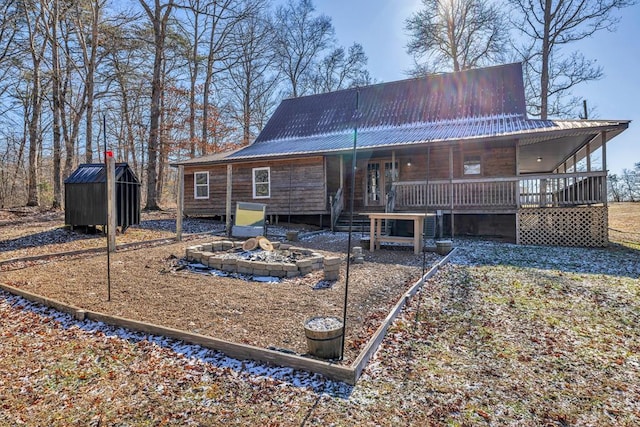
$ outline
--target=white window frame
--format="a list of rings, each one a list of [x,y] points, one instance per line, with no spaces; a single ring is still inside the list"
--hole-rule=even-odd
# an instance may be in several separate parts
[[[482,176],[482,157],[483,156],[479,155],[468,154],[463,156],[463,176]],[[467,164],[475,166],[476,164],[475,159],[477,159],[477,164],[478,170],[477,172],[467,171]]]
[[[265,199],[270,198],[271,191],[270,190],[270,167],[260,167],[252,169],[252,179],[253,199]],[[267,182],[256,182],[256,173],[260,171],[264,171],[265,169],[267,172]],[[258,195],[256,189],[257,184],[263,185],[266,184],[267,186],[267,195]]]
[[[209,172],[207,171],[196,171],[198,172],[194,172],[194,199],[209,199]],[[198,175],[203,175],[203,173],[206,177],[206,184],[199,184],[198,181]],[[206,196],[199,196],[198,193],[198,188],[202,188],[200,187],[205,187],[206,189]]]

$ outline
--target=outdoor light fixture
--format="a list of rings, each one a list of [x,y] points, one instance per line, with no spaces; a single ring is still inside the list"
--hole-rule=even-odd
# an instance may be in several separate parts
[[[537,162],[541,162],[542,161],[542,157],[538,157],[537,160]]]
[[[411,161],[408,161],[407,164],[408,167],[412,166],[411,165]]]

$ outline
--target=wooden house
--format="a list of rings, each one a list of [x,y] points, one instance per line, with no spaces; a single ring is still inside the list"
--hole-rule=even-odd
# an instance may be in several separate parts
[[[333,227],[347,208],[353,193],[354,212],[441,212],[449,233],[500,236],[524,244],[602,246],[607,244],[607,194],[606,143],[628,127],[629,120],[540,120],[527,117],[521,63],[417,78],[283,100],[253,144],[233,152],[196,158],[178,163],[184,175],[184,214],[189,215],[226,216],[228,202],[257,202],[266,204],[268,217],[288,215]]]

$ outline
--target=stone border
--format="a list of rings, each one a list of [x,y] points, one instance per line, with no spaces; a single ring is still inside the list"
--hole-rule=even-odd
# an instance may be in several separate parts
[[[297,251],[309,257],[290,263],[257,261],[234,258],[218,253],[241,248],[244,242],[239,241],[222,240],[204,244],[191,246],[186,249],[186,260],[195,261],[214,269],[223,271],[256,276],[269,276],[283,278],[302,276],[324,267],[325,280],[337,280],[339,272],[339,266],[341,261],[340,257],[326,257],[319,253],[303,248],[271,241],[274,249]]]
[[[164,336],[221,352],[229,357],[241,360],[252,360],[269,364],[297,369],[320,374],[332,380],[344,382],[351,385],[355,385],[366,365],[384,339],[386,332],[407,302],[422,286],[426,280],[434,275],[442,266],[446,264],[457,250],[455,247],[451,252],[429,270],[426,274],[413,284],[409,290],[402,296],[369,341],[362,352],[350,366],[337,365],[333,362],[320,360],[223,340],[180,330],[83,309],[10,286],[0,282],[0,289],[28,300],[70,314],[79,321],[90,320],[149,334]]]

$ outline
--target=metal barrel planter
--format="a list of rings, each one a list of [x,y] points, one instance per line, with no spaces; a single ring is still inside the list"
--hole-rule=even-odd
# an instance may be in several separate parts
[[[447,255],[452,249],[452,241],[450,240],[440,240],[435,242],[436,244],[436,252],[440,255]]]

